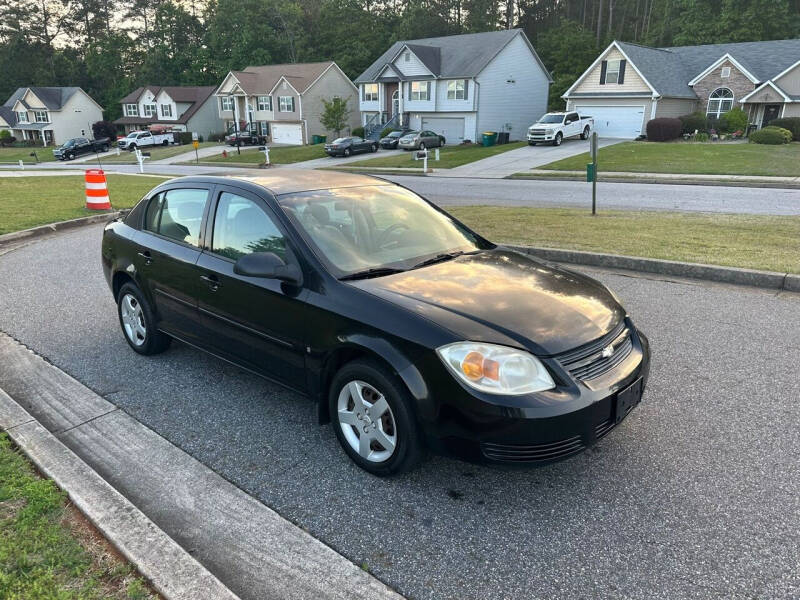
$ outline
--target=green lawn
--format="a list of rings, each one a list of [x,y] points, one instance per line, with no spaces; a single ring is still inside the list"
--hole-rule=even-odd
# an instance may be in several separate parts
[[[85,208],[85,185],[83,175],[68,175],[64,176],[39,176],[4,178],[0,179],[0,234],[21,230],[39,225],[81,217],[96,213]],[[132,175],[107,175],[110,200],[114,209],[130,208],[151,189],[160,183],[163,179],[155,177],[143,177]]]
[[[142,152],[149,152],[151,155],[147,161],[151,162],[189,152],[193,152],[195,148],[190,144],[181,145],[161,146],[153,148],[142,148]],[[121,150],[119,156],[114,155],[101,158],[101,163],[136,163],[135,153],[125,150]],[[221,145],[217,142],[203,142],[198,145],[201,148]]]
[[[38,146],[34,147],[6,147],[0,148],[0,163],[12,163],[16,164],[20,159],[26,164],[32,164],[35,162],[33,157],[30,156],[31,152],[36,152],[39,162],[51,161],[55,160],[52,151],[54,146],[45,147]]]
[[[462,145],[446,146],[440,150],[440,160],[436,161],[429,158],[429,168],[451,168],[459,166],[525,146],[525,142],[513,142],[508,144],[485,147],[478,145]],[[360,161],[347,163],[348,168],[356,166],[362,167],[422,168],[422,161],[415,161],[413,158],[414,152],[405,152],[397,154]]]
[[[784,272],[800,273],[800,217],[653,212],[647,211],[604,211],[592,218],[590,210],[469,206],[447,208],[451,213],[494,242],[601,252],[634,256]]]
[[[324,151],[324,144],[314,144],[316,145],[288,146],[270,148],[270,161],[274,164],[288,164],[327,157]],[[228,157],[223,157],[221,153],[215,156],[203,158],[200,162],[213,163],[229,163],[260,164],[264,163],[264,153],[254,148],[242,149],[241,154],[237,154],[236,147],[227,147]]]
[[[778,146],[744,143],[705,143],[683,142],[658,143],[653,142],[626,142],[599,149],[598,167],[601,178],[603,172],[626,172],[777,176],[800,176],[800,142]],[[543,169],[584,171],[590,159],[586,153],[548,164],[538,168]]]
[[[29,462],[13,448],[6,434],[0,433],[0,598],[34,600],[146,599],[156,597],[128,563],[123,561],[73,507],[69,506],[66,497],[52,481],[38,477]]]

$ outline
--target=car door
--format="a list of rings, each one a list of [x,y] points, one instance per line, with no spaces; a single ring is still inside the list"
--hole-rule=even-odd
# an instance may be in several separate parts
[[[297,389],[305,389],[304,327],[305,319],[304,288],[277,280],[239,275],[233,271],[236,259],[252,252],[273,252],[286,261],[294,260],[294,255],[287,247],[287,237],[275,214],[263,199],[239,188],[219,186],[207,228],[207,239],[199,261],[201,286],[199,306],[204,332],[217,354]]]
[[[354,153],[358,153],[365,152],[366,148],[365,141],[363,138],[357,137],[353,137],[352,142],[351,151]]]
[[[573,112],[568,114],[567,118],[570,122],[568,129],[568,133],[566,137],[575,136],[581,133],[581,126],[579,117],[578,113]]]
[[[188,186],[177,186],[164,189],[150,198],[144,216],[143,227],[133,236],[137,251],[134,262],[139,282],[154,306],[159,328],[192,343],[199,342],[197,299],[200,288],[199,272],[196,264],[200,256],[200,244],[203,228],[203,222],[210,195],[210,186],[192,184]]]
[[[153,144],[153,137],[150,132],[140,133],[138,137],[138,142],[139,146],[145,146]]]
[[[439,136],[434,132],[428,130],[423,132],[423,136],[424,142],[427,148],[438,147],[440,144]]]

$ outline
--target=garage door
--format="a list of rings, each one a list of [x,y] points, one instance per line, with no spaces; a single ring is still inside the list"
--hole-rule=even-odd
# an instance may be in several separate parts
[[[644,115],[644,106],[620,106],[576,105],[574,109],[582,115],[593,117],[595,129],[600,137],[621,138],[635,138],[641,135]]]
[[[272,128],[272,143],[292,144],[299,145],[303,144],[302,137],[302,129],[300,124],[277,124],[273,123]]]
[[[424,130],[430,130],[445,137],[446,143],[457,144],[464,140],[465,119],[463,118],[423,118],[421,128]]]

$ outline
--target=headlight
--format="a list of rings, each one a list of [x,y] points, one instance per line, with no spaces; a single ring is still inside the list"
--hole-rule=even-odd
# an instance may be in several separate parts
[[[437,348],[437,353],[448,368],[458,379],[475,389],[485,392],[507,395],[519,395],[552,389],[555,385],[552,378],[542,363],[528,352],[504,346],[474,342],[457,342]]]
[[[552,135],[554,130],[552,129],[547,129],[546,131],[546,135]]]

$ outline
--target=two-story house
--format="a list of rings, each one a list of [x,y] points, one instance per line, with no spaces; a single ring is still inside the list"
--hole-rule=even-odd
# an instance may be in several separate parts
[[[345,99],[350,110],[348,129],[355,128],[359,122],[357,89],[335,62],[324,62],[252,66],[240,71],[230,71],[216,91],[219,114],[226,122],[229,132],[235,124],[239,130],[254,130],[276,143],[305,145],[313,135],[329,135],[335,132],[327,131],[320,121],[324,108],[323,100],[331,101],[335,96]]]
[[[215,133],[224,133],[225,126],[217,111],[216,100],[213,94],[216,88],[212,86],[144,86],[136,89],[121,100],[123,116],[113,122],[126,133],[155,126],[161,126],[176,131],[196,132],[206,138]]]
[[[103,118],[103,108],[79,87],[21,87],[16,90],[0,109],[0,129],[8,129],[13,136],[22,141],[34,141],[43,145],[60,144],[74,137],[91,136],[91,125]]]
[[[374,136],[387,126],[431,130],[444,136],[449,144],[479,139],[483,131],[509,132],[511,138],[522,139],[529,125],[547,111],[548,94],[551,77],[523,31],[516,29],[402,41],[396,42],[355,80],[360,92],[360,109],[367,134]]]
[[[735,107],[741,107],[748,113],[751,123],[760,128],[779,117],[800,116],[800,39],[659,48],[655,48],[616,41],[612,42],[564,94],[568,110],[594,117],[596,129],[601,136],[611,137],[634,138],[645,132],[646,123],[656,117],[675,117],[699,111],[715,118]]]

